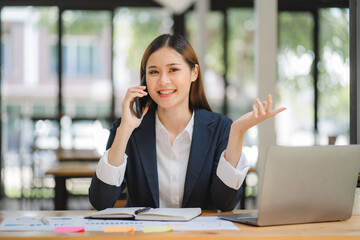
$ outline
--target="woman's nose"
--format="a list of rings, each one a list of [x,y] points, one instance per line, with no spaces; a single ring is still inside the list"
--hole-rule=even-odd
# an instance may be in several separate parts
[[[160,75],[160,79],[158,79],[162,82],[169,82],[170,81],[169,76],[165,73],[164,73]]]

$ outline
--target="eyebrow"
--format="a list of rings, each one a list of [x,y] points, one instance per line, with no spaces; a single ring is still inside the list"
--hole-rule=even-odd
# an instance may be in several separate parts
[[[179,63],[172,63],[165,65],[168,66],[169,68],[169,66],[182,65]],[[148,69],[153,68],[158,68],[155,66],[149,66]]]

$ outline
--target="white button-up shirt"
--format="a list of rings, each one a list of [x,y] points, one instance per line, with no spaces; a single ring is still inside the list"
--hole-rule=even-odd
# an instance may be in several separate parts
[[[176,208],[181,207],[182,203],[186,175],[191,145],[194,122],[195,110],[192,115],[191,119],[185,128],[174,140],[172,147],[169,138],[169,133],[160,121],[156,112],[156,121],[155,125],[156,133],[156,146],[157,162],[159,193],[159,206],[162,207]],[[224,151],[221,155],[217,169],[216,174],[227,186],[236,190],[240,188],[245,178],[250,165],[243,153],[236,167],[232,167],[224,157]],[[127,155],[125,155],[123,164],[117,167],[113,166],[108,163],[108,149],[98,163],[96,170],[97,177],[102,181],[110,185],[120,186],[123,181],[125,173],[127,161]]]

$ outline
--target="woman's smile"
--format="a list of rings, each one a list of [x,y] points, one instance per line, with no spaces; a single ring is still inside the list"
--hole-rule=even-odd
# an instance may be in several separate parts
[[[176,89],[164,89],[160,90],[157,92],[160,97],[165,98],[172,96],[176,91]]]

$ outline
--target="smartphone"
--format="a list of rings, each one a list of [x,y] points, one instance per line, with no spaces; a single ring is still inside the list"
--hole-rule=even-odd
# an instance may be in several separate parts
[[[146,96],[140,97],[136,97],[135,100],[135,109],[137,117],[138,118],[140,119],[141,118],[143,113],[143,109],[146,105],[148,101],[149,98],[147,94]],[[142,86],[146,86],[146,76],[145,74],[142,78],[140,85]],[[145,89],[145,92],[147,92],[147,89]]]

